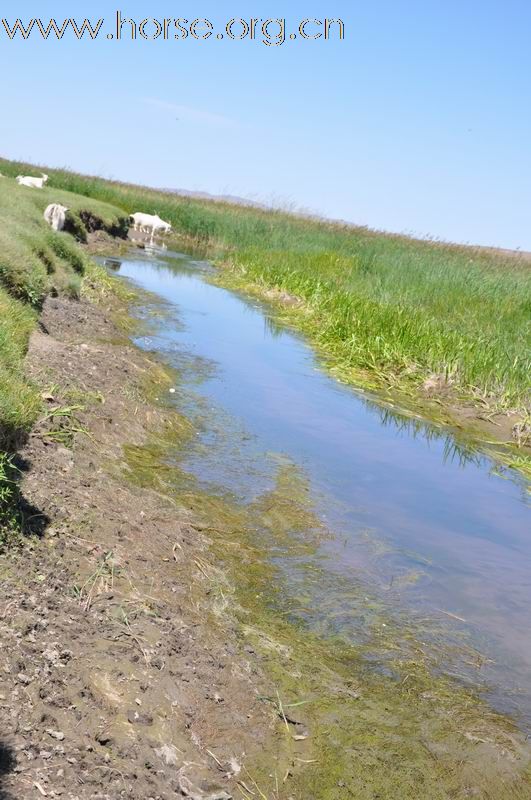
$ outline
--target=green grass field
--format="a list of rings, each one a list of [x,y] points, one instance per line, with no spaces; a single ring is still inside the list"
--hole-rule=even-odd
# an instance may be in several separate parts
[[[23,376],[23,363],[31,333],[38,320],[39,310],[48,293],[79,295],[82,276],[88,263],[87,257],[71,235],[52,231],[43,218],[43,211],[50,202],[59,202],[71,209],[73,221],[83,236],[83,226],[78,213],[86,211],[99,219],[105,227],[119,226],[124,217],[120,210],[91,200],[54,189],[36,190],[18,186],[14,181],[6,177],[0,177],[0,527],[11,519],[11,499],[16,491],[9,463],[9,453],[36,419],[40,408],[40,399],[37,391]]]
[[[304,300],[303,327],[313,340],[342,367],[346,375],[367,372],[382,386],[397,386],[414,392],[435,377],[451,386],[454,395],[480,399],[492,408],[514,409],[526,413],[530,398],[531,346],[531,269],[529,263],[491,252],[388,235],[277,212],[180,197],[163,192],[86,177],[63,171],[50,171],[52,185],[124,208],[129,213],[139,210],[159,214],[190,241],[209,248],[242,282],[285,291]],[[0,161],[0,172],[16,175],[23,166]]]

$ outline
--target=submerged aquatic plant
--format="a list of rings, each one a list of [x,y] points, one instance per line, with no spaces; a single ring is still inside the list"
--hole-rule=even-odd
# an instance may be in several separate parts
[[[439,800],[471,796],[492,800],[525,800],[531,786],[529,750],[512,722],[491,710],[475,691],[444,675],[444,667],[457,656],[441,632],[431,631],[405,616],[393,616],[383,603],[370,595],[366,584],[328,574],[315,558],[319,543],[329,534],[316,514],[306,480],[294,466],[280,461],[274,486],[248,504],[224,493],[203,490],[196,478],[183,472],[173,436],[159,432],[151,444],[124,450],[129,477],[144,486],[152,486],[186,508],[210,545],[195,565],[199,579],[191,584],[192,601],[210,617],[212,624],[223,628],[229,617],[238,623],[242,641],[259,653],[268,683],[274,689],[263,697],[278,719],[278,739],[259,761],[247,765],[245,786],[268,800],[298,799],[341,800],[351,796],[362,800],[430,797]],[[345,635],[357,628],[360,633],[355,643]],[[175,566],[189,573],[190,565]],[[327,624],[315,625],[320,615]]]

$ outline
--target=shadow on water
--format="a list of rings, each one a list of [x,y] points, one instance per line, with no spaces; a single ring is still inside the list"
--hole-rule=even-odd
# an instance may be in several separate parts
[[[443,446],[442,457],[443,463],[455,464],[462,468],[468,465],[479,467],[486,462],[485,456],[470,442],[460,441],[453,435],[448,434],[444,429],[422,420],[406,416],[398,411],[376,405],[374,400],[365,400],[366,407],[369,413],[376,414],[383,427],[389,427],[400,433],[415,439],[420,439],[426,443],[435,442],[442,442]]]

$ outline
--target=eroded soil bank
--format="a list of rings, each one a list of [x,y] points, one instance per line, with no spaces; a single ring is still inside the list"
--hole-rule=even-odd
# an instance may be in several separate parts
[[[301,800],[486,798],[529,798],[531,748],[510,721],[494,713],[471,692],[442,677],[435,678],[414,632],[406,632],[409,649],[400,648],[384,670],[366,652],[331,644],[293,626],[282,613],[282,598],[275,598],[275,572],[267,562],[267,547],[292,531],[303,549],[313,520],[290,485],[281,485],[247,512],[193,489],[179,493],[165,449],[195,434],[188,421],[153,398],[166,396],[179,379],[130,344],[116,318],[128,308],[109,293],[97,303],[47,300],[39,331],[33,335],[27,361],[27,372],[40,387],[48,409],[19,456],[26,510],[41,527],[41,535],[3,557],[0,596],[0,718],[5,749],[3,791],[12,800],[40,797],[84,798],[156,798]],[[379,650],[393,653],[393,632],[379,634]]]
[[[207,582],[199,567],[206,541],[189,514],[154,491],[131,486],[122,476],[123,444],[143,445],[151,431],[171,422],[166,413],[145,401],[144,387],[171,380],[145,356],[128,344],[112,322],[108,311],[83,302],[47,300],[39,331],[33,335],[27,361],[28,374],[43,388],[50,414],[38,427],[20,454],[24,498],[42,523],[42,537],[2,558],[0,598],[1,677],[0,716],[6,766],[14,769],[3,779],[6,796],[17,800],[42,796],[72,798],[165,798],[182,795],[222,800],[232,794],[243,765],[271,739],[276,717],[259,699],[258,683],[263,683],[255,653],[241,650],[229,615],[220,616],[218,628],[206,623],[190,584],[200,592]],[[10,765],[9,748],[17,763]]]

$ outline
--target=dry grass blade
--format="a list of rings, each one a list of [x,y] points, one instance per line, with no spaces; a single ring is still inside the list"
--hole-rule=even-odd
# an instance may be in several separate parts
[[[249,794],[247,795],[254,797],[256,793],[252,791],[246,784],[243,780],[239,780],[238,782],[239,786],[244,788],[243,789]]]
[[[263,792],[260,788],[255,780],[250,774],[246,768],[244,768],[247,775],[250,780],[258,793],[259,797],[260,795],[261,800],[268,800],[268,797]]]
[[[94,594],[107,592],[113,589],[114,583],[114,573],[113,552],[108,552],[103,558],[102,562],[98,567],[87,579],[84,583],[77,591],[80,603],[85,611],[89,611],[93,601]]]
[[[289,724],[285,714],[280,696],[278,690],[277,691],[278,711],[285,724],[287,732],[290,733]]]
[[[221,771],[225,771],[225,769],[223,765],[213,752],[208,749],[206,749],[206,751],[213,759],[214,760]]]

